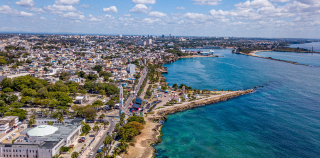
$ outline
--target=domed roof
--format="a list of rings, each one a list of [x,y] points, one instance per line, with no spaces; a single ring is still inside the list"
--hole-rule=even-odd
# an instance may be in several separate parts
[[[58,128],[53,126],[47,125],[41,125],[39,126],[38,126],[34,128],[27,132],[28,136],[36,136],[41,137],[53,134],[54,133],[58,130]]]

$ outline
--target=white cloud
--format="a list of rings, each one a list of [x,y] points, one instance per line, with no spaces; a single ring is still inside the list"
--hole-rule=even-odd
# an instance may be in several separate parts
[[[42,8],[32,7],[30,10],[31,12],[44,13],[45,12]]]
[[[22,11],[21,11],[20,15],[23,16],[33,16],[33,14],[31,13],[26,12]]]
[[[254,1],[247,0],[246,2],[242,3],[235,4],[236,7],[241,8],[255,8],[264,7],[268,7],[273,6],[273,4],[267,0],[252,0]]]
[[[194,4],[201,5],[218,5],[219,3],[218,2],[223,0],[193,0],[194,2]]]
[[[289,2],[291,0],[271,0],[269,1],[278,2]]]
[[[44,9],[55,12],[55,11],[59,12],[64,11],[77,11],[77,10],[74,6],[70,5],[60,5],[52,4],[54,5],[45,6]]]
[[[72,19],[84,19],[84,15],[79,14],[74,12],[70,12],[63,14],[62,17]]]
[[[127,17],[131,17],[131,14],[125,14],[122,16]]]
[[[67,5],[78,4],[80,0],[56,0],[55,3],[59,5]]]
[[[156,2],[156,0],[132,0],[133,3],[138,4],[155,4]]]
[[[151,12],[148,14],[148,16],[153,17],[158,17],[158,18],[167,16],[167,14],[161,12],[155,11]]]
[[[184,7],[177,7],[174,9],[187,9]]]
[[[11,8],[7,5],[3,5],[5,6],[0,6],[0,14],[19,14],[20,12],[16,10]]]
[[[46,20],[46,18],[44,17],[40,17],[41,20]]]
[[[21,0],[19,1],[14,4],[26,7],[31,7],[35,5],[34,1],[32,0]]]
[[[143,22],[150,24],[152,24],[156,22],[160,22],[162,20],[158,19],[145,18],[144,20],[143,18]]]
[[[320,1],[318,0],[296,0],[302,3],[312,5],[316,4],[320,4]]]
[[[79,7],[86,8],[90,7],[90,5],[83,4]]]
[[[142,4],[136,4],[131,10],[130,8],[130,12],[135,13],[147,13],[153,8],[149,7],[149,9],[146,5]]]
[[[112,13],[117,13],[118,10],[117,9],[115,6],[111,6],[108,8],[103,8],[104,13],[105,12]]]
[[[114,17],[110,15],[106,14],[104,17],[108,19],[114,19]]]
[[[197,13],[189,13],[189,12],[185,14],[184,13],[183,17],[189,20],[187,21],[190,23],[199,23],[197,22],[203,23],[208,21],[209,19],[210,21],[210,16],[208,15]]]

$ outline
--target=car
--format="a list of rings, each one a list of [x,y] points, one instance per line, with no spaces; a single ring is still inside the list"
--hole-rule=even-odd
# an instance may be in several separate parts
[[[93,154],[93,152],[91,152],[90,155],[91,157]]]

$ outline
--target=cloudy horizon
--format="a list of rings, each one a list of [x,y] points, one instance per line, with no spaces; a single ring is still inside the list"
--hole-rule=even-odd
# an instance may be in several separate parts
[[[319,38],[320,32],[318,29],[320,25],[320,1],[316,0],[176,0],[172,1],[166,0],[127,0],[117,1],[105,0],[101,1],[77,0],[4,0],[0,2],[0,15],[2,22],[0,25],[0,32],[49,33],[91,34],[116,34],[139,35],[167,35],[171,34],[175,36],[203,36],[246,37],[283,38]]]

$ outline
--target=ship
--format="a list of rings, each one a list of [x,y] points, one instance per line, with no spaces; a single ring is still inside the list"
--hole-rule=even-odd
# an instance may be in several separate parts
[[[205,56],[212,55],[213,55],[214,51],[212,50],[208,50],[210,51],[200,51],[197,53]]]

